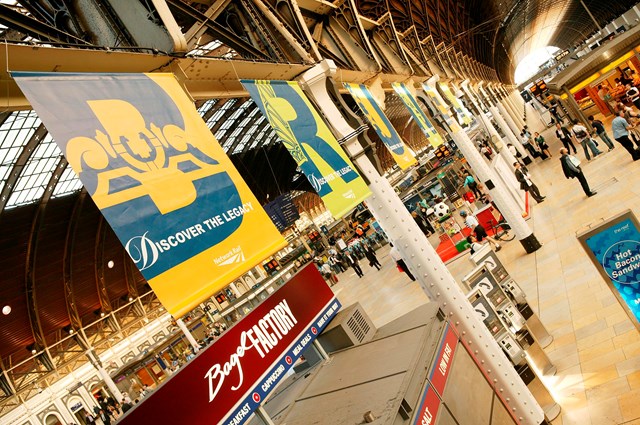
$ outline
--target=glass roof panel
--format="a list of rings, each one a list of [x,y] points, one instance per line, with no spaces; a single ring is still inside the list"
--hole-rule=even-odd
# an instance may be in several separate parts
[[[23,169],[9,198],[6,208],[10,208],[36,201],[40,199],[62,155],[60,150],[49,134],[47,134],[36,148]]]
[[[199,114],[202,116],[211,108],[215,106],[219,99],[215,98],[217,99],[212,99],[208,100],[202,105],[197,109]]]
[[[61,196],[75,192],[82,189],[83,185],[74,171],[71,166],[67,166],[64,172],[63,172],[54,189],[53,197]]]
[[[34,111],[19,111],[12,113],[0,127],[0,191],[3,189],[10,172],[22,150],[23,147],[31,137],[37,128],[41,123]]]
[[[223,115],[237,103],[238,98],[232,98],[225,102],[207,121],[207,125],[210,129],[215,125],[217,121],[221,119]]]

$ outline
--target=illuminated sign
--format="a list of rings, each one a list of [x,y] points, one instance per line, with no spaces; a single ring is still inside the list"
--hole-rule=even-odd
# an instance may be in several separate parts
[[[619,302],[637,328],[640,329],[640,226],[634,214],[628,210],[579,235],[578,237],[584,249]]]
[[[146,397],[119,421],[120,425],[157,424],[208,424],[241,425],[247,422],[253,413],[285,376],[287,372],[313,342],[342,306],[312,263],[303,269],[214,342]],[[175,408],[182,405],[189,408]]]

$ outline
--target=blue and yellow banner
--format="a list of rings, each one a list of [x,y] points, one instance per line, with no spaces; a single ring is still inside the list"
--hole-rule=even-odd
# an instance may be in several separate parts
[[[311,184],[333,216],[339,218],[347,214],[358,204],[370,195],[369,189],[327,126],[304,93],[297,82],[256,80],[241,80],[242,83],[267,119]]]
[[[470,124],[474,120],[471,114],[468,110],[462,103],[453,93],[449,87],[447,83],[440,82],[440,87],[444,94],[452,105],[454,110],[459,117],[459,121],[461,125],[466,125]]]
[[[417,163],[415,156],[407,147],[379,106],[366,86],[359,84],[343,83],[348,90],[364,114],[367,120],[372,126],[391,154],[395,161],[401,169],[406,169]]]
[[[422,83],[422,87],[424,92],[431,100],[433,104],[440,112],[445,121],[450,128],[453,133],[455,133],[461,130],[461,128],[457,121],[451,117],[448,109],[444,100],[436,89],[425,83]]]
[[[413,117],[415,122],[428,139],[431,146],[436,148],[444,143],[442,138],[418,104],[417,100],[409,90],[404,83],[392,83],[392,87],[405,105]]]
[[[283,246],[285,242],[197,112],[193,104],[172,74],[103,74],[11,73],[131,257],[162,303],[173,316],[180,317]]]

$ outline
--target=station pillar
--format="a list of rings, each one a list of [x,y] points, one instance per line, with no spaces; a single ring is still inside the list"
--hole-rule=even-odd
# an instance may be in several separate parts
[[[351,127],[336,104],[342,109],[346,108],[330,78],[338,71],[333,61],[325,60],[304,73],[298,79],[303,88],[321,112],[343,146],[368,182],[372,194],[366,201],[372,213],[401,254],[407,265],[428,297],[439,305],[446,317],[457,331],[463,344],[468,347],[496,393],[501,395],[511,413],[518,422],[529,425],[538,425],[545,422],[544,412],[487,329],[477,316],[458,284],[421,231],[390,184],[378,171],[367,155],[368,146],[363,147],[358,137],[362,130]]]
[[[503,182],[497,177],[482,155],[475,146],[467,134],[453,118],[448,115],[444,108],[434,107],[433,110],[438,111],[448,125],[451,138],[453,139],[465,158],[484,186],[488,189],[493,200],[500,212],[509,224],[527,253],[535,252],[541,245],[527,224],[522,215],[522,210],[509,193]],[[437,85],[439,78],[436,74],[425,83],[432,88],[436,98],[431,100],[444,106],[444,102],[437,92]]]

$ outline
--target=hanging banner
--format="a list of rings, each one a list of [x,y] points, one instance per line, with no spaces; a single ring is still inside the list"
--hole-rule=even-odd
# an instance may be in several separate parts
[[[451,117],[451,116],[444,100],[436,89],[425,83],[422,83],[422,87],[425,93],[431,100],[433,104],[440,112],[445,121],[450,128],[452,133],[455,133],[461,130],[461,128],[457,121]]]
[[[15,80],[59,146],[71,166],[162,303],[173,316],[180,317],[283,246],[285,242],[197,112],[193,104],[172,74],[102,74],[12,73]]]
[[[367,120],[372,126],[391,154],[393,158],[400,168],[404,170],[417,163],[417,161],[412,152],[409,150],[379,106],[366,86],[359,84],[344,83],[344,87],[346,87],[364,114]]]
[[[414,119],[414,121],[419,127],[428,139],[431,146],[436,148],[444,143],[442,138],[419,105],[416,98],[413,95],[408,89],[404,83],[392,83],[393,88],[411,114]]]
[[[579,241],[611,290],[636,327],[640,331],[640,224],[632,211],[628,210],[577,236]]]
[[[297,82],[256,80],[241,80],[242,83],[267,119],[326,206],[334,218],[340,218],[347,214],[358,204],[370,195],[370,191],[325,123],[305,95]]]
[[[453,109],[456,113],[459,118],[459,122],[463,125],[468,125],[474,120],[471,114],[457,97],[453,93],[449,87],[447,83],[439,82],[440,86],[444,94],[452,105]]]
[[[159,424],[182,424],[241,425],[250,421],[253,413],[286,376],[288,372],[340,310],[341,305],[314,265],[310,263],[192,360],[181,368],[117,422],[121,425]]]

